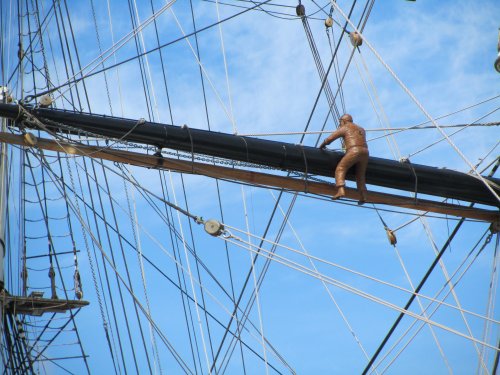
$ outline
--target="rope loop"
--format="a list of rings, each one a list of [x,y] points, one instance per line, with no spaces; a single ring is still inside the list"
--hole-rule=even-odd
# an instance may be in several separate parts
[[[182,128],[187,130],[190,141],[191,149],[191,162],[192,160],[191,167],[191,173],[194,174],[194,147],[192,135],[190,129],[187,125],[188,124],[184,124],[182,127]]]
[[[305,170],[304,181],[305,193],[308,193],[308,165],[306,156],[303,144],[298,144],[298,145],[301,149],[302,154],[304,159]]]
[[[414,199],[416,203],[417,202],[418,186],[418,177],[414,168],[409,158],[410,157],[403,157],[400,159],[400,163],[408,165],[408,166],[413,174],[415,179],[414,195]]]

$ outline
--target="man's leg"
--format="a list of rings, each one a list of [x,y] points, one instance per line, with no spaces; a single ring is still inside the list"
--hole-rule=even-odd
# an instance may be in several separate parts
[[[362,204],[366,201],[367,197],[366,178],[366,172],[368,161],[368,152],[365,156],[364,154],[359,155],[358,162],[356,165],[356,176],[357,188],[360,194],[360,199],[358,204]]]
[[[337,189],[337,193],[331,199],[337,199],[345,196],[345,176],[348,170],[356,163],[357,159],[357,155],[348,151],[338,164],[335,173],[335,182]]]

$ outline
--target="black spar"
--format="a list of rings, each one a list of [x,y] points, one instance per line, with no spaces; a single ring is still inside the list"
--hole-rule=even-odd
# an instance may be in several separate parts
[[[90,114],[71,111],[41,108],[35,109],[27,107],[27,110],[38,119],[52,132],[74,132],[59,124],[74,128],[76,133],[80,131],[137,143],[252,163],[308,174],[331,177],[337,164],[343,156],[343,152],[321,150],[314,147],[197,129],[186,126],[179,126]],[[366,179],[368,184],[446,198],[500,207],[500,202],[478,177],[452,170],[396,161],[374,157],[370,157],[367,170]],[[19,120],[20,109],[18,105],[0,103],[0,116]],[[499,195],[500,179],[484,177]],[[347,179],[354,180],[354,174],[352,170],[347,174]]]

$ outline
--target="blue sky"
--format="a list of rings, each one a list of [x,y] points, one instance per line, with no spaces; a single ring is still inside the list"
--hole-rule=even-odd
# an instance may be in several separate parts
[[[430,217],[412,222],[416,213],[381,206],[379,213],[389,228],[397,229],[397,248],[388,243],[384,226],[373,207],[358,207],[352,202],[335,202],[299,195],[280,239],[277,254],[311,268],[309,259],[286,250],[285,245],[331,263],[314,262],[319,272],[338,284],[326,286],[319,280],[273,261],[259,292],[260,311],[255,305],[249,317],[298,374],[360,373],[370,358],[399,312],[346,290],[354,287],[399,307],[409,298],[407,291],[417,284],[456,224],[456,218]],[[436,121],[440,125],[497,122],[499,75],[494,69],[500,9],[498,2],[437,1],[378,1],[375,5],[363,35],[432,117],[437,118],[489,99],[482,104]],[[265,132],[303,132],[321,84],[300,20],[276,18],[255,10],[198,35],[211,130],[240,134],[259,133],[265,138],[299,143],[300,135],[264,136]],[[210,319],[210,334],[202,312],[199,324],[195,306],[191,303],[192,322],[187,329],[180,293],[146,261],[142,279],[140,260],[130,245],[124,245],[123,258],[118,238],[111,232],[109,242],[102,221],[97,229],[90,211],[71,193],[99,246],[84,231],[74,211],[72,216],[85,295],[91,305],[80,312],[77,322],[93,374],[113,372],[86,247],[101,270],[97,280],[116,354],[118,334],[122,337],[126,366],[133,373],[132,355],[121,311],[115,325],[111,312],[111,297],[119,307],[117,282],[113,280],[108,294],[100,250],[116,256],[116,270],[125,278],[128,271],[138,299],[190,367],[202,373],[208,372],[202,342],[211,337],[215,351],[224,331]],[[193,255],[186,253],[182,241],[172,239],[167,225],[132,184],[124,182],[117,167],[108,163],[107,181],[98,163],[95,167],[101,189],[91,181],[89,190],[83,158],[71,158],[60,170],[69,186],[71,175],[79,195],[95,199],[94,205],[113,222],[111,200],[122,235],[133,244],[140,243],[140,251],[168,276],[177,281],[175,256],[180,256],[186,279],[186,293],[199,299],[203,295],[208,310],[223,323],[228,322],[232,301],[202,268],[198,273]],[[171,109],[168,105],[159,54],[148,54],[149,71],[145,76],[154,107],[148,115],[139,67],[134,61],[86,80],[92,113],[141,118],[204,129],[208,127],[198,64],[189,45],[183,40],[162,50]],[[168,200],[200,216],[222,220],[228,225],[252,233],[251,243],[257,246],[271,214],[278,193],[197,176],[166,173],[161,183],[157,171],[130,168],[131,174],[150,192],[160,197],[165,183]],[[367,130],[369,140],[384,134],[378,128],[408,127],[428,120],[365,44],[351,65],[344,82],[345,111]],[[466,339],[436,326],[424,326],[394,363],[389,363],[401,347],[391,352],[376,371],[392,374],[448,373],[469,374],[480,368],[477,351],[483,350]],[[240,291],[250,266],[249,250],[236,245],[249,241],[246,234],[230,230],[242,240],[226,246],[222,239],[209,237],[201,227],[172,212],[169,219],[227,291]],[[467,172],[471,169],[446,140],[428,147],[443,137],[436,129],[403,132],[369,142],[372,156],[398,160],[409,155],[412,162]],[[490,288],[496,237],[472,263],[454,289],[462,309],[484,316]],[[445,282],[444,270],[452,276],[459,267],[487,229],[487,223],[466,222],[421,293],[432,299]],[[498,154],[498,128],[469,127],[451,138],[472,164],[478,163],[493,149],[478,168],[486,167]],[[68,5],[83,67],[100,54],[90,4],[78,2]],[[175,16],[187,34],[193,30],[189,3],[179,1],[156,20],[161,44],[181,37]],[[131,332],[141,374],[148,371],[131,296],[124,292],[124,308],[131,320]],[[457,309],[442,305],[430,320],[465,335],[470,335]],[[120,1],[110,3],[115,42],[131,30],[129,9]],[[325,14],[320,12],[309,21],[324,65],[329,63],[330,49],[323,22]],[[113,45],[106,1],[94,4],[102,51]],[[52,38],[54,55],[49,64],[54,82],[62,83],[66,80],[54,23],[50,23],[45,44]],[[251,328],[241,334],[248,345],[284,372],[289,372],[262,344],[257,329]],[[218,21],[215,3],[194,3],[198,29]],[[498,325],[485,340],[483,336],[484,320],[466,313],[472,336],[495,346],[498,341]],[[164,372],[182,372],[156,334],[161,366]],[[244,348],[246,373],[266,373],[266,364]],[[310,130],[320,130],[326,117],[327,103],[323,95],[312,117]],[[132,40],[106,62],[106,66],[137,54]],[[225,373],[244,373],[238,346]],[[148,26],[142,34],[146,51],[157,44],[155,28]],[[380,358],[416,319],[406,316]],[[272,241],[277,236],[284,217],[278,209],[267,236]],[[154,355],[148,322],[139,311],[151,362]],[[352,47],[346,43],[340,46],[339,65],[342,72]],[[30,286],[49,285],[45,273],[33,272]],[[200,359],[191,355],[188,330],[195,332]],[[150,5],[138,3],[138,15],[142,21],[151,15]],[[49,206],[49,214],[65,213],[63,200]],[[332,263],[404,289],[398,289],[336,267]],[[220,19],[242,10],[220,5]],[[294,199],[292,194],[284,194],[279,205],[286,211]],[[44,235],[44,227],[29,223],[27,233]],[[86,371],[78,361],[64,363],[77,374]],[[490,349],[484,359],[486,369],[491,370],[494,355]],[[54,346],[51,356],[69,353],[70,348]],[[47,184],[47,196],[58,196],[57,184]],[[71,285],[73,268],[63,270],[64,279]],[[306,135],[303,144],[314,145],[318,135]],[[54,222],[52,231],[64,233],[67,227]],[[46,242],[44,238],[27,249],[35,252]],[[308,14],[318,9],[312,2],[304,2]],[[339,6],[346,12],[352,1],[338,1]],[[34,207],[27,213],[39,218],[41,209]],[[266,9],[294,12],[293,8],[276,8],[269,5]],[[104,199],[103,209],[97,204],[98,190]],[[353,16],[356,22],[363,7],[359,4]],[[422,313],[416,300],[410,312]],[[47,364],[48,373],[59,373],[57,368]],[[444,302],[458,306],[451,294]],[[62,238],[57,245],[65,249],[69,244]],[[260,259],[256,266],[257,275],[265,263]],[[497,307],[491,314],[493,320],[500,318]],[[8,44],[14,49],[18,39],[11,38]],[[70,108],[60,98],[56,106]],[[31,267],[46,267],[46,259]],[[229,275],[227,253],[231,263],[232,282]],[[250,296],[248,289],[243,298],[243,307]],[[334,11],[334,18],[342,23],[341,15]],[[327,130],[333,130],[334,123],[329,119]],[[10,73],[15,59],[5,67]],[[151,199],[163,210],[161,200]],[[72,258],[61,260],[71,267]],[[155,10],[166,3],[155,2]],[[109,182],[111,199],[105,191]],[[336,39],[340,28],[332,29]],[[112,281],[114,271],[107,265]],[[245,7],[250,3],[231,2]],[[207,358],[212,356],[207,342]],[[137,212],[130,217],[129,207]]]

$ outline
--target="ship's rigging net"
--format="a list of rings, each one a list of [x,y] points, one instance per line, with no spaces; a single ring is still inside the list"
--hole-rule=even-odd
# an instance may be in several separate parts
[[[2,144],[5,188],[5,291],[2,297],[2,362],[6,373],[356,373],[400,373],[408,370],[492,374],[498,365],[500,317],[495,303],[498,292],[498,224],[376,205],[357,206],[351,199],[335,202],[324,196],[270,189],[187,173],[141,168],[122,163],[46,150],[36,145],[37,138],[133,152],[258,172],[263,166],[124,141],[127,134],[111,139],[60,124],[66,132],[54,132],[52,123],[20,113],[18,119],[2,119],[2,131],[24,136],[27,146]],[[459,15],[471,13],[467,2],[455,4],[453,13],[443,4],[420,8],[420,3],[383,4],[372,1],[323,2],[303,1],[296,3],[239,0],[202,2],[21,0],[1,3],[1,101],[28,107],[45,107],[173,124],[240,135],[256,135],[314,147],[337,125],[337,116],[349,111],[368,132],[371,155],[459,170],[477,176],[494,176],[498,165],[498,113],[500,97],[489,85],[490,77],[474,68],[460,77],[469,92],[453,85],[443,61],[468,48],[475,53],[459,56],[472,66],[478,63],[472,56],[485,56],[484,43],[473,46],[460,36],[490,25],[498,5],[488,1],[476,8],[474,20],[465,20]],[[446,37],[464,48],[440,48],[428,37],[431,26],[443,31],[445,20],[461,32]],[[288,175],[311,182],[333,182],[307,173]],[[349,35],[356,30],[363,35],[363,45],[352,46]],[[41,297],[52,301],[50,306],[41,304]],[[485,38],[486,32],[470,39]]]

